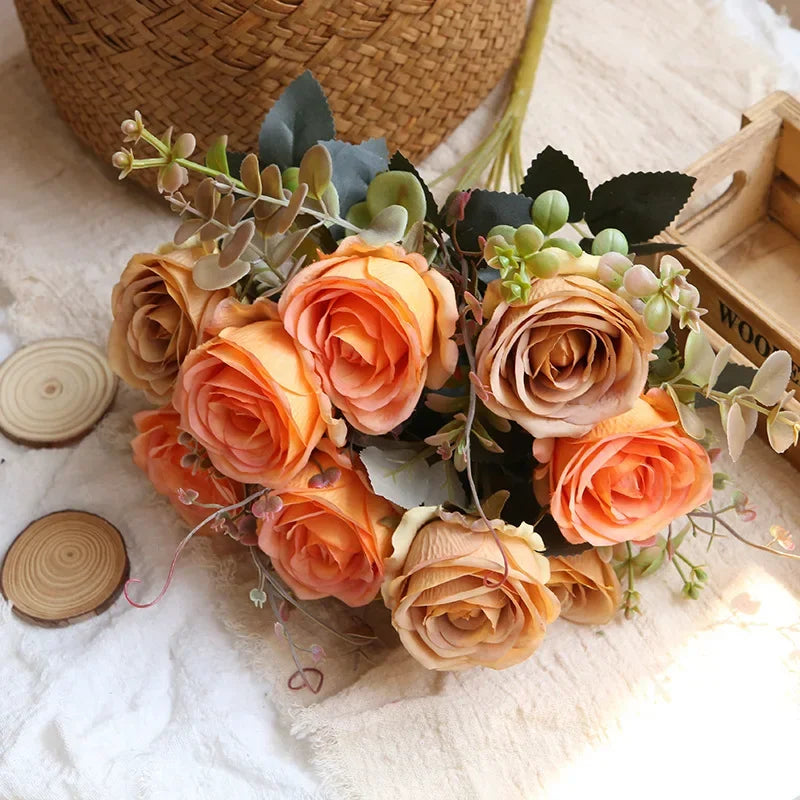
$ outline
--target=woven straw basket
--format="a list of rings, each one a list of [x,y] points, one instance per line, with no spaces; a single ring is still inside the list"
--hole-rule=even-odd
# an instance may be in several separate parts
[[[253,148],[262,117],[286,85],[309,68],[327,91],[337,123],[338,135],[353,142],[385,135],[391,148],[400,148],[411,158],[420,159],[430,152],[492,89],[518,54],[525,27],[526,0],[219,0],[15,0],[33,59],[61,114],[81,138],[106,160],[120,144],[119,122],[138,108],[151,129],[158,131],[174,124],[176,131],[193,131],[204,148],[216,134],[228,133],[232,149]]]

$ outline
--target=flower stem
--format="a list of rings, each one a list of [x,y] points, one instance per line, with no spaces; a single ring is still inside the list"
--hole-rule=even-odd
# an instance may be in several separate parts
[[[743,543],[755,548],[781,557],[800,560],[800,555],[775,550],[770,547],[753,542],[747,539],[740,534],[730,525],[724,520],[710,512],[694,511],[687,515],[691,519],[696,517],[707,518],[712,518],[728,532],[732,536]]]
[[[469,188],[479,182],[482,175],[489,169],[487,186],[499,190],[506,165],[512,190],[516,191],[524,179],[521,154],[521,139],[522,127],[532,91],[548,27],[554,0],[536,0],[529,21],[519,61],[503,115],[495,124],[487,137],[449,169],[433,181],[432,185],[454,175],[458,175],[457,188]]]

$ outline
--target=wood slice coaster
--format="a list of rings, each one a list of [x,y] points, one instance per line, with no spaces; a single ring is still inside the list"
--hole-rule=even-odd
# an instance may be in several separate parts
[[[61,627],[95,616],[108,608],[120,594],[129,574],[129,563],[124,542],[118,530],[102,517],[81,511],[66,510],[53,513],[34,521],[14,540],[5,557],[0,574],[0,592],[12,604],[12,611],[27,622],[47,627]]]
[[[19,350],[0,365],[0,431],[13,441],[33,447],[62,446],[76,442],[92,430],[111,405],[118,384],[102,352],[93,344],[77,338],[44,339]]]

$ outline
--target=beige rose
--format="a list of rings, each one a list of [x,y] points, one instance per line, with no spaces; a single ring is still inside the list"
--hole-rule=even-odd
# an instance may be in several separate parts
[[[574,555],[549,557],[550,575],[548,586],[555,594],[561,605],[561,616],[573,622],[588,624],[605,624],[611,620],[621,604],[621,589],[619,581],[611,565],[603,561],[594,548]]]
[[[143,390],[151,401],[161,403],[169,401],[182,360],[203,340],[202,332],[217,305],[232,294],[231,288],[210,292],[196,286],[191,272],[198,251],[183,249],[162,254],[142,253],[132,257],[113,290],[112,305],[113,321],[108,342],[108,355],[111,368],[130,386]]]
[[[573,275],[534,281],[528,303],[511,305],[501,301],[499,281],[491,283],[484,300],[484,313],[489,321],[480,334],[476,347],[477,375],[489,394],[484,405],[500,416],[515,421],[536,437],[580,436],[599,422],[629,410],[644,389],[654,337],[632,306],[591,278]]]
[[[382,592],[385,604],[392,611],[392,622],[408,652],[426,668],[440,670],[460,670],[479,665],[499,669],[520,663],[534,652],[544,637],[546,626],[558,616],[559,604],[554,594],[546,585],[549,575],[548,561],[539,551],[543,549],[542,540],[529,525],[512,526],[495,519],[493,524],[508,558],[510,572],[502,585],[503,562],[495,539],[479,519],[442,511],[439,507],[420,507],[407,511],[392,537],[393,554],[386,562]]]

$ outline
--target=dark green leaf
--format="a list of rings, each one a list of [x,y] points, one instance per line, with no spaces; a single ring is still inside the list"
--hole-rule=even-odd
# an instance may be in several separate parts
[[[426,213],[425,220],[440,228],[441,222],[439,211],[435,200],[430,190],[414,165],[400,151],[396,151],[389,161],[388,168],[392,171],[404,171],[409,172],[415,176],[422,186],[426,201]]]
[[[227,162],[230,176],[236,179],[240,179],[240,175],[241,165],[247,154],[235,151],[227,151]]]
[[[368,185],[378,173],[386,170],[388,166],[388,151],[384,139],[370,139],[357,145],[335,140],[320,142],[329,150],[333,165],[333,182],[339,195],[340,207],[340,215],[345,216],[352,205],[365,199]]]
[[[265,117],[258,136],[259,156],[262,165],[277,164],[282,171],[291,166],[298,166],[305,152],[318,141],[332,139],[335,135],[334,121],[323,89],[309,71],[305,71],[286,88]]]
[[[629,245],[629,251],[638,255],[647,255],[651,254],[672,252],[685,246],[677,243],[657,242],[646,242],[633,245]]]
[[[680,349],[673,331],[669,328],[667,342],[654,352],[656,358],[650,363],[648,381],[650,386],[660,386],[663,382],[675,379],[682,369],[682,359]]]
[[[568,222],[581,220],[589,204],[590,194],[590,187],[580,170],[567,155],[548,146],[531,163],[521,187],[522,194],[534,199],[544,192],[553,189],[560,190],[566,196],[569,203],[569,211]]]
[[[597,187],[594,191],[584,218],[594,233],[606,228],[615,228],[621,230],[629,241],[644,242],[663,231],[672,221],[685,204],[691,194],[696,178],[677,172],[644,173],[638,172],[615,177]]]
[[[524,195],[496,192],[478,189],[473,191],[464,211],[464,219],[457,224],[456,236],[459,247],[465,251],[477,251],[479,247],[478,237],[487,235],[488,231],[496,225],[502,224],[518,227],[531,221],[531,212],[532,200]]]

